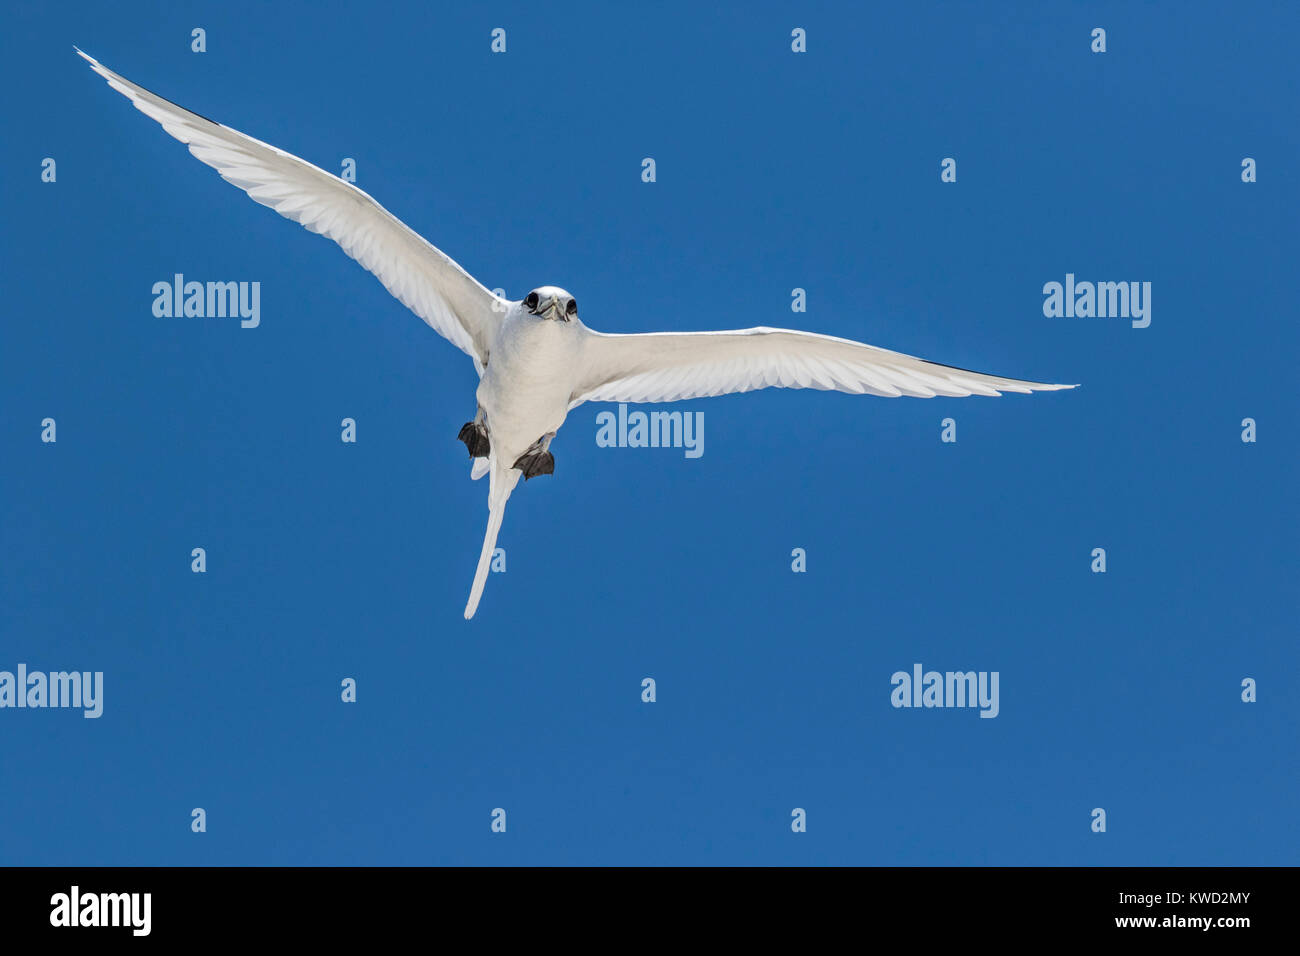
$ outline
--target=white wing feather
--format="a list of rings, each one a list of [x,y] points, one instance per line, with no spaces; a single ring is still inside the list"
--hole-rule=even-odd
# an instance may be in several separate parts
[[[761,327],[744,330],[682,333],[610,334],[591,332],[585,343],[584,372],[569,407],[588,401],[635,402],[666,402],[774,387],[823,389],[891,397],[965,396],[1067,389],[1075,386],[1024,381],[964,370],[841,338],[794,330]]]
[[[503,301],[471,277],[463,268],[404,224],[359,188],[293,155],[182,108],[121,77],[80,50],[76,50],[98,74],[173,137],[188,145],[192,154],[257,201],[310,230],[327,236],[378,278],[391,293],[445,338],[472,357],[481,376],[498,318],[505,311],[492,305]]]

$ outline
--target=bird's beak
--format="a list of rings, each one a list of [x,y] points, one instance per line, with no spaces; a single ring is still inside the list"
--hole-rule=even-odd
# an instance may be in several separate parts
[[[531,314],[547,320],[553,320],[568,321],[568,316],[561,307],[558,296],[552,295],[546,303],[539,302],[536,308],[529,310]]]

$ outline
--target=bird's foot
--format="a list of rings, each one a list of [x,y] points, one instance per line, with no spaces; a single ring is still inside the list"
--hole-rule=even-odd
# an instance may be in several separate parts
[[[477,421],[465,423],[459,433],[458,439],[466,444],[471,458],[487,458],[490,450],[490,443],[486,429]]]
[[[535,476],[553,474],[554,468],[554,459],[552,454],[540,449],[531,450],[520,456],[515,462],[513,467],[521,470],[526,480]]]

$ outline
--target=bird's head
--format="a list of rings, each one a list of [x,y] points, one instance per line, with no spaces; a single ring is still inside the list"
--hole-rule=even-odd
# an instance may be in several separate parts
[[[575,298],[563,289],[552,286],[542,286],[532,291],[524,298],[522,305],[525,311],[540,318],[567,322],[577,317],[577,307]]]

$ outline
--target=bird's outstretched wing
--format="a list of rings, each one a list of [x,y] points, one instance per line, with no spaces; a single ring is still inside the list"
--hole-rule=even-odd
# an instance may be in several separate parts
[[[449,341],[471,356],[481,376],[497,321],[504,313],[505,303],[469,275],[463,268],[404,224],[359,188],[293,155],[182,108],[129,81],[77,50],[96,72],[173,137],[188,145],[192,154],[257,201],[310,230],[327,236],[378,278],[391,293]]]
[[[743,330],[681,333],[609,334],[590,332],[585,344],[583,371],[569,407],[585,401],[638,402],[665,402],[773,387],[812,388],[891,397],[965,396],[1066,389],[1074,386],[1023,381],[959,369],[846,339],[800,331],[761,327]]]

